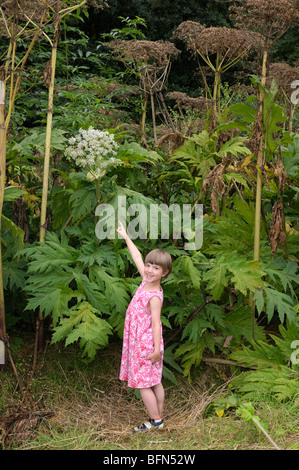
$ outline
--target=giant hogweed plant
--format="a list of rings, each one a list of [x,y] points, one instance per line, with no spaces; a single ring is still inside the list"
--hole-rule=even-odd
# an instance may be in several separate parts
[[[25,290],[28,295],[28,311],[41,307],[54,326],[53,341],[65,340],[66,345],[78,340],[86,357],[93,358],[99,347],[107,346],[109,335],[113,332],[121,336],[126,308],[131,296],[139,281],[138,276],[128,277],[132,271],[129,255],[120,240],[98,242],[94,235],[94,225],[89,219],[77,226],[66,227],[59,236],[55,233],[48,233],[44,244],[24,249],[22,253],[28,261],[28,278]],[[186,348],[202,346],[202,337],[204,333],[204,344],[214,351],[216,344],[212,332],[224,330],[228,332],[230,328],[229,320],[225,313],[225,302],[230,289],[241,289],[240,296],[244,295],[260,286],[262,273],[251,261],[247,262],[237,258],[226,266],[225,276],[219,278],[219,272],[205,257],[198,254],[191,255],[178,248],[174,248],[165,243],[165,249],[174,255],[174,270],[164,286],[166,302],[162,318],[166,329],[166,342],[172,344],[174,340],[182,341]],[[242,325],[234,327],[236,334],[242,335],[249,326],[244,320]],[[138,247],[144,252],[151,248],[146,242],[140,242]],[[214,289],[222,281],[221,290]],[[182,345],[177,355],[182,354]]]
[[[283,109],[274,103],[277,88],[274,83],[268,91],[257,81],[264,94],[263,129],[265,136],[265,153],[267,161],[262,173],[263,187],[263,222],[261,226],[260,251],[260,260],[252,260],[255,239],[254,230],[256,219],[255,196],[257,173],[258,169],[254,161],[254,155],[246,137],[241,137],[240,131],[244,136],[253,134],[256,113],[255,98],[251,97],[246,103],[233,106],[226,111],[226,122],[219,124],[211,134],[205,129],[198,135],[190,138],[171,155],[169,168],[160,174],[159,181],[170,185],[175,189],[178,182],[192,195],[197,202],[204,202],[206,213],[204,217],[204,241],[200,254],[207,257],[204,265],[209,267],[202,277],[201,286],[205,292],[210,292],[217,304],[223,305],[231,329],[221,327],[217,330],[228,335],[233,331],[234,345],[236,345],[235,339],[242,336],[250,341],[261,337],[254,317],[250,323],[251,296],[255,302],[257,314],[265,317],[269,322],[276,314],[282,324],[286,319],[293,324],[297,324],[296,311],[297,298],[296,285],[298,281],[296,260],[299,256],[296,246],[297,232],[291,228],[296,216],[293,207],[295,194],[291,188],[296,186],[297,139],[295,135],[283,131],[279,124],[284,121]],[[182,356],[185,372],[189,373],[191,366],[199,364],[205,348],[209,347],[213,350],[216,344],[223,344],[223,337],[215,339],[210,335],[211,329],[201,333],[200,341],[194,341],[194,329],[188,341],[178,347],[175,355]],[[286,224],[280,222],[271,206],[275,208],[277,199],[283,201],[286,212]],[[240,336],[239,319],[247,320],[247,324]],[[259,276],[259,286],[252,283],[254,272]],[[228,138],[232,129],[239,129],[237,134]],[[235,333],[239,328],[239,336]],[[222,140],[225,135],[227,141]]]
[[[92,359],[99,348],[107,345],[112,332],[121,335],[126,307],[138,281],[135,277],[130,281],[132,270],[127,252],[119,240],[97,240],[94,233],[95,223],[94,216],[99,194],[102,202],[109,203],[116,208],[118,195],[125,195],[128,199],[128,204],[141,203],[148,207],[157,200],[126,187],[122,187],[117,184],[117,175],[110,172],[110,178],[93,179],[88,177],[87,167],[71,172],[68,176],[61,171],[61,177],[65,176],[64,185],[53,189],[54,193],[51,204],[53,226],[57,232],[48,232],[44,243],[25,248],[20,254],[28,261],[27,280],[25,291],[28,297],[27,310],[34,311],[39,308],[45,313],[45,317],[50,319],[54,329],[53,341],[65,341],[67,345],[78,341],[85,357]],[[207,330],[206,336],[210,347],[214,347],[213,337],[208,330],[217,329],[222,326],[224,309],[213,300],[206,301],[206,296],[211,297],[214,285],[211,279],[202,280],[204,270],[210,267],[206,259],[202,265],[197,255],[193,257],[179,246],[175,249],[171,243],[164,242],[165,247],[177,258],[174,264],[174,272],[165,286],[166,295],[168,302],[163,319],[165,327],[169,329],[169,344],[181,337],[185,341],[200,342],[202,328]],[[125,144],[119,146],[117,157],[126,164],[119,167],[121,172],[129,172],[131,177],[135,168],[145,162],[152,165],[161,159],[158,154],[144,149],[137,144]],[[155,241],[148,242],[140,241],[140,249],[146,251],[155,246]],[[251,277],[251,287],[260,285],[260,274],[255,272]],[[228,270],[227,280],[231,278],[234,286],[236,270],[236,266]],[[84,165],[81,155],[77,155],[74,164]],[[96,183],[100,183],[100,194],[96,188]],[[252,271],[252,265],[248,266],[247,271]],[[196,312],[200,306],[200,317]],[[77,145],[77,141],[70,140],[73,144]],[[194,335],[194,325],[198,333]],[[207,293],[203,291],[208,284]],[[191,278],[192,286],[188,290]]]
[[[27,283],[25,290],[28,296],[27,310],[34,311],[38,309],[44,312],[45,318],[50,317],[55,330],[52,341],[66,340],[66,345],[78,340],[85,356],[92,360],[98,348],[107,345],[109,336],[114,331],[121,334],[123,328],[124,314],[136,282],[125,281],[124,276],[126,265],[121,255],[124,251],[118,240],[113,243],[98,240],[95,235],[95,210],[99,202],[108,202],[117,208],[117,199],[119,195],[125,196],[132,202],[141,202],[149,206],[152,200],[135,191],[117,186],[115,168],[120,165],[124,166],[124,171],[130,171],[145,161],[152,164],[159,158],[157,153],[145,150],[138,144],[117,144],[109,133],[90,128],[86,131],[82,129],[76,137],[70,139],[66,154],[72,168],[69,174],[60,170],[60,176],[63,180],[63,186],[53,188],[51,207],[52,222],[56,232],[48,231],[45,242],[24,248],[18,255],[28,260]],[[109,172],[110,179],[102,177]],[[130,158],[134,163],[129,163]],[[118,153],[114,155],[116,148]]]
[[[97,240],[94,234],[94,211],[97,201],[94,183],[86,180],[86,172],[70,175],[68,188],[60,190],[68,197],[53,199],[53,220],[61,234],[49,232],[43,245],[26,248],[22,253],[28,261],[28,277],[26,290],[28,297],[27,310],[43,308],[46,317],[50,318],[54,328],[53,342],[64,340],[66,345],[79,341],[85,357],[92,359],[99,348],[106,346],[112,333],[121,336],[126,308],[130,298],[139,281],[138,276],[134,271],[127,251],[119,240]],[[227,334],[233,330],[236,340],[244,335],[250,337],[250,327],[246,310],[242,305],[242,298],[249,291],[253,291],[261,285],[262,272],[250,261],[235,258],[234,262],[226,263],[226,270],[222,278],[208,258],[200,253],[185,252],[182,246],[173,247],[172,242],[158,242],[174,256],[174,271],[164,284],[165,297],[166,301],[162,319],[165,327],[166,343],[172,351],[180,345],[176,352],[176,358],[183,357],[184,374],[189,375],[191,366],[201,361],[203,348],[207,347],[214,351],[216,346],[221,347],[221,340],[214,337],[213,331],[223,332],[222,343]],[[130,189],[119,187],[114,178],[109,179],[102,184],[102,192],[111,205],[117,204],[117,195],[127,195],[128,203],[141,202],[149,207],[155,200]],[[227,314],[225,306],[230,289],[240,289],[239,314],[244,316],[236,322],[237,316]],[[138,241],[138,246],[144,254],[156,245],[155,239],[147,241]],[[67,212],[72,213],[71,224],[61,216]],[[167,360],[175,367],[171,354]]]
[[[73,189],[73,194],[86,186],[90,187],[89,195],[94,203],[73,205],[73,222],[70,227],[61,219],[61,235],[49,231],[44,244],[27,248],[21,253],[28,263],[26,289],[28,299],[27,310],[34,310],[41,307],[53,326],[53,341],[65,341],[66,346],[77,341],[82,349],[83,356],[91,360],[99,349],[107,345],[112,334],[122,335],[125,311],[132,294],[139,281],[138,276],[134,271],[127,251],[119,240],[107,240],[99,242],[94,235],[93,207],[96,203],[95,189],[92,182],[87,182],[85,173],[81,177],[82,188]],[[164,283],[165,301],[162,320],[164,325],[167,350],[167,359],[172,366],[178,368],[172,357],[173,351],[175,361],[180,361],[184,375],[190,376],[192,368],[200,364],[205,350],[215,351],[223,346],[226,337],[233,336],[230,351],[244,339],[251,341],[251,314],[246,301],[248,293],[270,287],[263,279],[268,274],[273,280],[273,289],[278,293],[282,285],[291,290],[295,279],[294,266],[268,266],[264,272],[250,258],[245,256],[246,248],[237,252],[236,241],[232,234],[223,250],[230,249],[226,255],[219,250],[219,239],[225,238],[212,230],[212,237],[209,244],[210,250],[204,245],[203,252],[192,253],[186,252],[179,246],[173,247],[171,243],[164,242],[164,248],[170,251],[174,258],[173,272]],[[120,188],[114,182],[110,187],[110,194],[114,191],[114,201],[118,194],[127,194],[131,202],[136,201],[151,204],[152,200],[133,191]],[[240,239],[246,240],[250,232],[250,225],[239,219],[239,229],[235,218],[236,234]],[[144,253],[155,246],[155,242],[138,241],[138,246]],[[256,326],[257,339],[265,339],[261,328]],[[85,210],[85,218],[82,212],[76,217],[76,210]],[[291,305],[287,304],[291,319]],[[282,316],[284,306],[279,304]],[[247,218],[251,210],[247,207]],[[228,231],[224,223],[223,232]]]
[[[200,364],[207,349],[214,353],[218,349],[222,349],[228,337],[232,337],[231,343],[225,351],[229,352],[244,340],[250,342],[252,338],[252,326],[251,309],[248,300],[249,295],[254,295],[259,315],[265,315],[270,320],[277,313],[281,322],[285,320],[295,323],[296,317],[294,307],[296,300],[295,284],[298,280],[295,262],[282,257],[273,258],[266,237],[266,227],[262,227],[263,238],[261,244],[262,261],[252,261],[253,242],[254,206],[252,199],[251,153],[244,144],[244,138],[234,137],[219,147],[218,139],[221,132],[216,130],[211,137],[206,131],[191,139],[173,155],[173,160],[182,161],[182,183],[188,190],[193,182],[186,178],[186,169],[197,178],[200,186],[200,172],[205,171],[206,178],[227,155],[241,164],[224,167],[222,185],[229,184],[231,188],[237,188],[234,197],[227,196],[227,203],[221,206],[221,212],[217,217],[204,215],[204,244],[198,253],[184,251],[181,241],[174,247],[172,241],[159,241],[159,245],[168,250],[174,257],[173,272],[164,283],[165,300],[163,315],[168,362],[174,367],[179,367],[174,361],[179,361],[185,375],[190,377],[193,368]],[[25,249],[22,254],[28,259],[28,279],[26,289],[28,296],[28,310],[43,308],[54,327],[53,341],[64,340],[66,345],[78,341],[85,357],[92,359],[98,350],[108,344],[110,336],[115,333],[121,337],[126,306],[139,281],[133,270],[128,253],[119,240],[97,240],[94,234],[95,221],[94,216],[98,199],[94,180],[86,179],[87,171],[78,171],[66,176],[64,188],[56,188],[52,203],[53,223],[57,233],[49,233],[44,245]],[[118,150],[117,156],[126,164],[119,167],[116,173],[100,181],[101,200],[117,208],[117,196],[126,195],[129,204],[137,202],[149,207],[151,203],[157,203],[157,197],[146,196],[140,192],[118,184],[130,174],[130,183],[136,188],[144,183],[144,175],[134,171],[145,162],[152,165],[162,159],[158,154],[144,149],[137,144],[124,143]],[[144,254],[156,245],[156,241],[139,240],[138,245]],[[254,322],[255,338],[261,340],[265,339],[262,329]],[[159,177],[166,182],[172,176],[170,170]],[[248,169],[246,173],[236,172],[239,167]],[[241,199],[240,194],[246,195],[249,200]],[[205,160],[211,165],[207,171]],[[185,202],[190,195],[185,191]]]
[[[134,143],[126,143],[119,146],[117,156],[123,163],[115,172],[111,167],[109,177],[96,180],[87,177],[87,168],[77,168],[74,161],[74,169],[69,174],[60,172],[64,182],[62,186],[53,188],[53,197],[51,203],[51,214],[54,232],[48,232],[45,244],[28,247],[21,253],[28,264],[27,278],[25,290],[28,299],[27,310],[32,311],[41,308],[53,326],[53,341],[65,341],[66,345],[79,342],[84,358],[92,359],[100,348],[105,347],[114,333],[121,337],[126,307],[139,281],[130,261],[128,253],[119,240],[97,240],[94,233],[95,221],[95,208],[99,201],[95,183],[100,182],[100,200],[117,207],[117,197],[124,194],[128,199],[128,204],[140,202],[147,207],[152,203],[157,203],[157,195],[151,197],[144,170],[144,164],[152,166],[163,159],[155,152],[151,152]],[[265,314],[269,320],[278,313],[280,320],[295,321],[294,308],[296,301],[295,284],[297,280],[295,263],[282,257],[273,260],[265,236],[261,242],[262,264],[252,260],[254,207],[250,199],[252,191],[248,174],[237,173],[233,166],[234,173],[223,173],[224,182],[230,185],[233,177],[241,193],[250,198],[248,202],[237,196],[227,197],[227,203],[221,206],[221,213],[216,217],[204,215],[204,245],[198,253],[184,251],[181,241],[174,247],[172,241],[158,243],[174,256],[173,274],[164,282],[165,302],[162,321],[164,325],[168,364],[180,371],[177,361],[182,365],[184,375],[190,377],[193,368],[200,364],[207,350],[215,353],[218,349],[229,352],[245,340],[250,342],[252,338],[252,321],[248,295],[255,296],[259,314]],[[236,136],[219,147],[217,129],[211,136],[205,131],[192,139],[173,155],[173,160],[183,158],[183,169],[190,168],[190,175],[199,166],[198,181],[200,186],[200,171],[205,171],[206,178],[228,152],[234,158],[249,162],[251,157],[244,145],[244,139]],[[141,241],[137,243],[144,254],[156,245],[156,241]],[[266,339],[261,328],[255,324],[255,338],[261,340]],[[185,203],[194,196],[181,188]],[[148,197],[137,190],[142,186],[147,187]],[[228,348],[223,349],[226,339],[232,337]],[[124,181],[130,181],[130,187],[119,185]],[[293,155],[292,147],[288,144],[288,155]],[[168,178],[163,173],[163,179],[168,184]],[[182,185],[190,184],[186,177]],[[209,162],[209,171],[205,165],[205,160]],[[243,160],[239,156],[242,151],[245,156]],[[174,378],[166,368],[169,377]],[[291,173],[295,170],[289,165]]]

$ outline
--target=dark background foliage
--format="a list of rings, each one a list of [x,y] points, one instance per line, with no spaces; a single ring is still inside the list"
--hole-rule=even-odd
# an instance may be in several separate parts
[[[139,17],[144,19],[147,27],[141,28],[145,35],[147,40],[155,41],[160,40],[173,40],[182,51],[181,55],[172,63],[170,91],[179,90],[192,96],[196,96],[197,91],[202,85],[195,60],[186,52],[184,44],[172,38],[173,32],[180,23],[189,20],[198,22],[208,27],[233,27],[232,23],[229,17],[228,7],[230,2],[213,0],[132,0],[128,1],[116,0],[109,0],[109,7],[102,10],[90,9],[89,16],[80,27],[90,39],[91,46],[101,40],[102,33],[108,33],[115,28],[120,28],[124,26],[120,17],[131,18]],[[291,28],[272,49],[269,61],[274,62],[284,61],[294,66],[299,56],[299,37],[297,28]],[[224,80],[233,84],[239,81],[234,75],[234,68],[225,75]]]

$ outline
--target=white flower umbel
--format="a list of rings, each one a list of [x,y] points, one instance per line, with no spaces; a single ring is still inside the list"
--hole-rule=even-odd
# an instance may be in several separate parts
[[[68,160],[73,161],[76,165],[88,171],[87,178],[90,181],[102,178],[109,167],[114,167],[123,163],[122,161],[116,158],[118,146],[114,139],[114,135],[106,131],[97,130],[91,126],[86,130],[80,128],[78,133],[75,137],[71,137],[68,141],[69,145],[65,151],[65,155]]]

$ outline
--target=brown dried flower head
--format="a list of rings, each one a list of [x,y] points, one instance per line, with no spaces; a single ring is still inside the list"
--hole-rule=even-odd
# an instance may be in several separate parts
[[[272,221],[269,235],[272,255],[274,255],[279,245],[283,247],[284,253],[285,251],[286,238],[285,223],[283,203],[279,201],[276,201],[272,209]]]
[[[63,10],[73,6],[80,5],[80,0],[74,1],[76,0],[0,0],[0,36],[15,37],[21,32],[23,34],[28,36],[34,32],[33,23],[38,24],[42,17],[47,18],[50,12],[58,13],[61,9]],[[80,6],[85,9],[89,5],[95,8],[101,8],[108,7],[106,0],[86,0],[84,4]],[[27,22],[28,28],[23,29]]]
[[[170,57],[176,57],[180,52],[173,43],[166,41],[153,41],[143,40],[121,41],[116,40],[109,43],[110,46],[119,59],[124,61],[133,60],[137,64],[147,64],[157,68],[164,67],[168,64]]]
[[[240,30],[223,27],[219,28],[211,27],[202,31],[200,35],[198,44],[197,45],[197,49],[203,54],[207,54],[220,52],[222,56],[226,56],[228,58],[236,57],[245,51],[257,45],[257,37],[247,30]]]
[[[29,18],[35,22],[38,21],[41,16],[47,8],[44,3],[39,0],[2,0],[0,4],[0,35],[9,37],[17,35],[22,29],[19,23],[27,21],[27,18]]]
[[[189,109],[205,109],[212,106],[213,100],[202,97],[195,98],[191,97],[184,93],[176,91],[167,94],[167,98],[171,99],[176,101],[176,106],[175,104],[174,108]]]
[[[271,64],[269,68],[269,72],[266,85],[269,86],[274,78],[279,89],[279,93],[285,92],[287,96],[290,95],[292,90],[291,85],[292,82],[299,79],[299,67],[293,67],[286,63],[282,62],[280,63],[275,63]]]
[[[229,7],[231,14],[231,19],[234,21],[237,28],[246,28],[252,31],[258,32],[271,43],[277,39],[292,25],[298,24],[299,20],[298,0],[235,0],[233,5]]]
[[[223,157],[222,162],[214,167],[207,176],[203,182],[203,191],[205,195],[212,184],[213,188],[211,194],[211,204],[213,212],[215,213],[217,212],[218,200],[219,196],[223,196],[225,192],[225,184],[223,180],[223,175],[230,164],[232,160],[232,157],[227,155]]]
[[[175,37],[176,37],[186,42],[188,49],[194,53],[199,52],[203,55],[210,55],[218,52],[223,57],[231,58],[236,57],[258,44],[257,37],[256,35],[246,29],[241,30],[224,27],[212,27],[206,28],[199,23],[191,21],[187,21],[180,24],[175,33]]]
[[[193,21],[184,21],[176,29],[173,34],[173,38],[177,38],[186,43],[188,49],[192,52],[196,54],[196,46],[198,42],[198,38],[200,34],[206,27],[197,22]]]

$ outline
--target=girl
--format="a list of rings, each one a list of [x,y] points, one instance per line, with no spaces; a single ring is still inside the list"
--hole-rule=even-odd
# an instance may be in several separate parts
[[[149,420],[134,428],[133,432],[145,431],[153,428],[160,429],[164,427],[162,416],[164,400],[164,389],[161,382],[162,376],[163,347],[162,328],[160,317],[163,300],[163,291],[160,285],[160,281],[166,278],[171,271],[172,263],[171,257],[167,252],[157,249],[150,252],[143,261],[141,254],[124,229],[120,222],[117,231],[125,240],[133,260],[143,280],[134,295],[127,309],[124,328],[122,358],[121,357],[120,379],[128,382],[128,386],[139,389],[142,400],[149,414]]]

